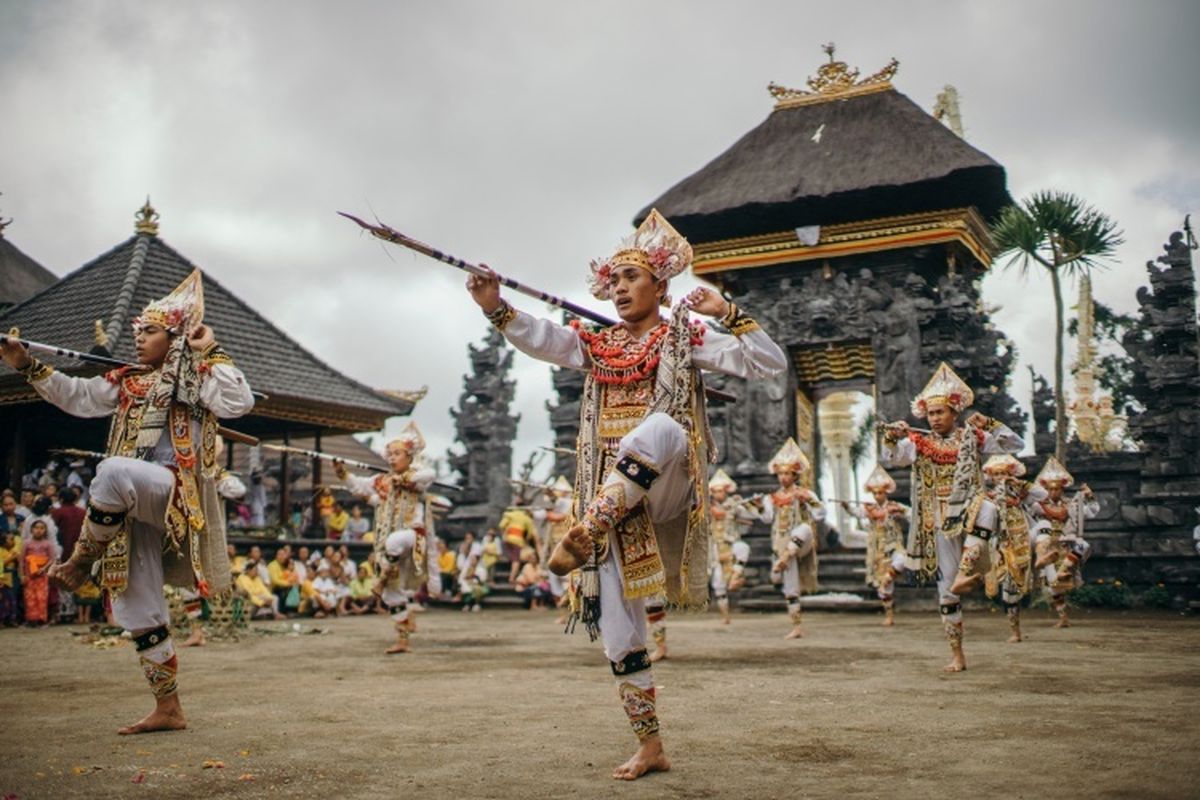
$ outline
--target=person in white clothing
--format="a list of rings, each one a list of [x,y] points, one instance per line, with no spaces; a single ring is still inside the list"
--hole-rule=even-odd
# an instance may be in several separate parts
[[[658,307],[668,305],[667,282],[691,265],[691,245],[655,210],[613,255],[591,264],[590,288],[597,299],[612,300],[621,322],[608,327],[579,323],[563,326],[517,311],[501,297],[498,278],[473,276],[466,283],[472,296],[490,320],[518,350],[546,362],[587,372],[581,408],[575,495],[579,520],[554,549],[548,566],[558,576],[581,570],[579,609],[571,618],[582,622],[592,638],[602,638],[623,707],[640,744],[636,754],[615,770],[612,777],[627,780],[670,767],[660,739],[652,673],[646,647],[645,599],[665,593],[671,602],[688,607],[707,603],[708,553],[706,478],[710,437],[698,369],[709,369],[746,378],[761,378],[778,374],[788,364],[782,351],[752,319],[711,289],[695,289],[663,320]],[[720,326],[691,319],[690,312],[720,320]]]
[[[100,462],[90,489],[88,513],[70,560],[51,567],[50,577],[74,592],[97,570],[99,584],[110,591],[115,620],[132,634],[139,660],[156,701],[155,709],[142,720],[119,730],[123,735],[187,727],[177,691],[178,662],[170,635],[164,581],[198,591],[201,596],[225,591],[232,581],[216,484],[220,469],[215,452],[217,420],[247,414],[255,401],[242,373],[217,344],[212,330],[203,324],[203,290],[198,269],[164,299],[150,303],[132,323],[139,367],[124,367],[93,378],[70,377],[33,358],[17,343],[0,344],[0,354],[8,365],[22,372],[38,394],[64,411],[80,417],[112,417],[106,459]]]

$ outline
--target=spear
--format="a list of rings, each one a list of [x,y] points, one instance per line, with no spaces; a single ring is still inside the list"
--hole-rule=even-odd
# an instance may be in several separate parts
[[[606,327],[617,324],[614,320],[570,301],[526,285],[514,279],[499,275],[484,268],[443,252],[399,232],[385,224],[372,225],[353,215],[339,211],[338,214],[354,222],[377,238],[405,247],[457,268],[472,275],[487,278],[495,276],[502,285],[533,298],[565,310],[579,317],[583,317]],[[737,399],[732,395],[706,386],[705,392],[712,399],[731,402]]]
[[[574,456],[578,455],[578,451],[567,448],[558,447],[538,446],[539,449],[551,452],[559,455]]]
[[[135,364],[110,357],[76,351],[52,345],[24,339],[8,334],[0,334],[0,344],[17,343],[32,351],[52,355],[113,367],[126,367],[142,369],[148,369],[146,365]]]
[[[346,465],[360,468],[379,473],[389,473],[390,469],[376,465],[327,453],[284,445],[279,445],[255,441],[264,448],[276,451],[297,454],[332,462],[339,462]],[[460,487],[435,481],[429,485],[446,490],[458,490]]]

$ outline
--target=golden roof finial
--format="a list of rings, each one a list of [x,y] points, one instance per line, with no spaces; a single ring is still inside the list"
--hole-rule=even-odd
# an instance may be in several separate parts
[[[149,197],[148,195],[145,202],[135,215],[135,231],[139,234],[147,234],[155,236],[158,234],[158,225],[159,213],[151,206]]]
[[[103,320],[98,319],[94,321],[94,341],[97,346],[107,349],[110,342],[110,340],[105,331]]]
[[[790,108],[835,99],[839,99],[891,89],[891,79],[898,69],[899,62],[893,57],[884,68],[873,74],[859,80],[859,68],[851,68],[844,62],[835,59],[836,45],[832,42],[822,45],[822,49],[829,57],[829,62],[820,66],[816,75],[807,80],[808,90],[788,88],[772,82],[768,86],[768,90],[777,101],[775,109]]]

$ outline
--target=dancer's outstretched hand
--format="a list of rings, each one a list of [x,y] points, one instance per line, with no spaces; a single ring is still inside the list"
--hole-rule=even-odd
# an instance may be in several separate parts
[[[684,303],[693,311],[699,314],[712,317],[722,317],[729,313],[729,303],[714,290],[704,287],[697,287],[685,296]]]
[[[499,279],[491,269],[485,265],[480,265],[488,272],[488,278],[472,274],[467,279],[466,286],[473,299],[486,314],[490,314],[500,306],[501,300]]]

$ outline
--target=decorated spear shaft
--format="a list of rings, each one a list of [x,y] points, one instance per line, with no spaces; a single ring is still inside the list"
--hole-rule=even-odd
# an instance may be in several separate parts
[[[353,215],[339,211],[338,214],[354,222],[377,238],[400,245],[479,277],[488,278],[494,277],[503,285],[525,295],[563,309],[575,315],[608,327],[617,324],[612,319],[565,299],[534,288],[443,252],[399,232],[385,224],[373,225]],[[705,394],[715,400],[730,402],[736,400],[736,396],[705,386]]]
[[[76,351],[54,345],[42,343],[16,337],[9,334],[0,334],[0,344],[17,343],[32,351],[50,355],[54,355],[112,367],[127,367],[143,369],[148,369],[143,365],[135,364],[110,357]]]
[[[514,279],[493,273],[483,267],[460,259],[407,236],[384,224],[372,225],[348,213],[338,211],[340,215],[353,221],[379,239],[403,246],[471,274],[480,277],[488,278],[494,275],[502,285],[521,293],[602,325],[609,326],[614,325],[615,321],[570,301],[528,286]]]
[[[279,445],[268,443],[261,443],[261,447],[279,452],[291,453],[333,462],[340,462],[347,465],[382,473],[388,472],[391,470],[379,466],[318,451],[304,449],[286,445]]]

